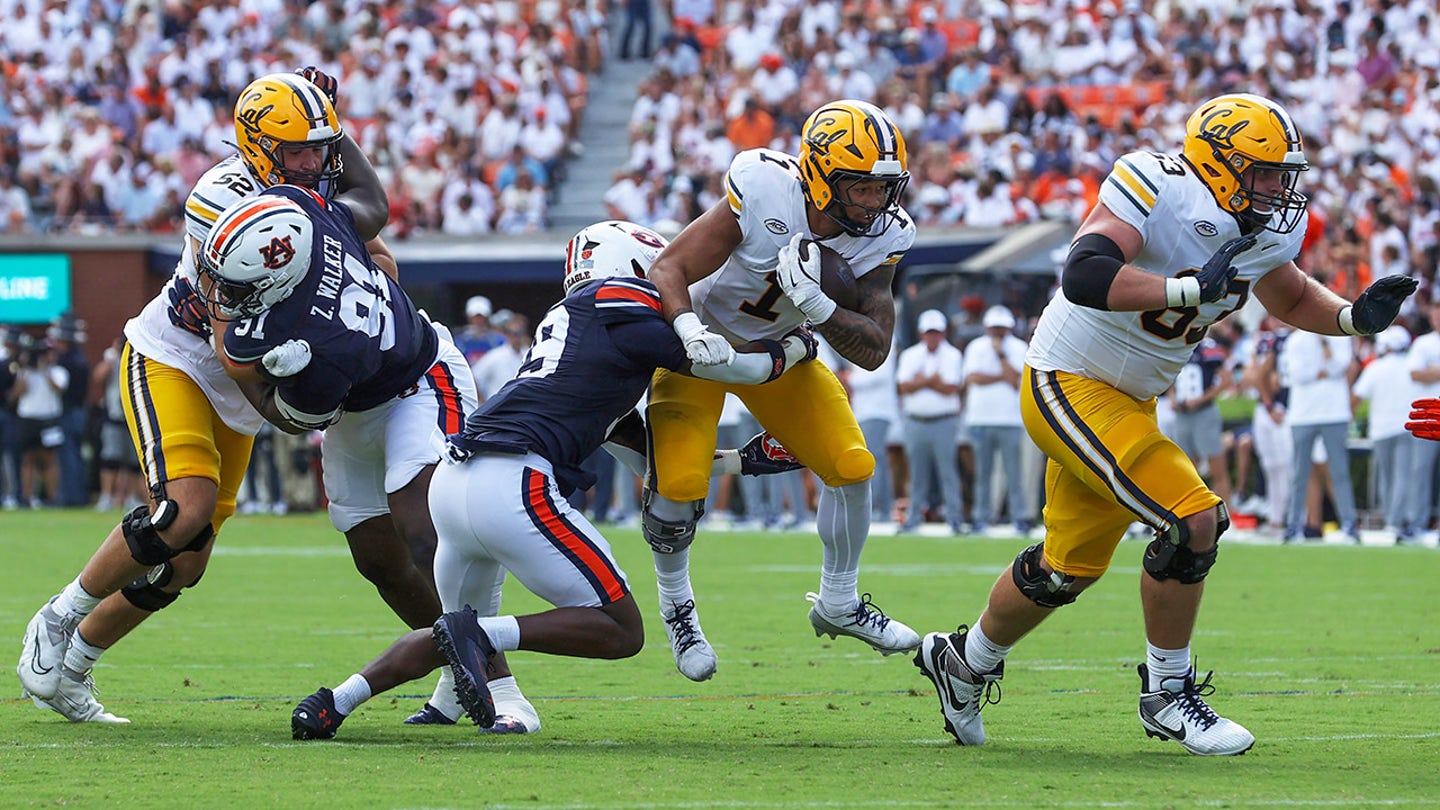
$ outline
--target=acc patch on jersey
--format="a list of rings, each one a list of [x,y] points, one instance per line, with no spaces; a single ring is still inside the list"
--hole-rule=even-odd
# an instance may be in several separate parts
[[[764,226],[771,232],[777,235],[783,235],[789,232],[789,228],[785,222],[777,218],[764,219]]]

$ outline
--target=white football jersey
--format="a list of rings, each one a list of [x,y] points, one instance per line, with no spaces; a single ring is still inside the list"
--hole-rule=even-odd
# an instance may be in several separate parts
[[[729,204],[739,223],[744,238],[721,268],[690,286],[693,308],[704,324],[737,344],[759,339],[778,339],[805,321],[805,317],[782,291],[775,274],[778,253],[798,231],[813,239],[806,216],[806,205],[796,158],[770,149],[753,149],[739,153],[731,163],[725,181]],[[855,237],[843,234],[823,241],[847,259],[857,279],[883,265],[895,266],[910,248],[916,235],[913,223],[903,209],[887,230],[875,236]]]
[[[1060,291],[1051,300],[1039,319],[1026,361],[1033,369],[1066,371],[1107,383],[1141,401],[1165,392],[1210,326],[1244,305],[1255,282],[1276,267],[1296,258],[1306,229],[1306,219],[1289,235],[1262,230],[1255,245],[1235,258],[1237,274],[1224,298],[1196,307],[1117,312],[1084,307],[1069,301]],[[1100,191],[1100,203],[1141,233],[1144,244],[1132,264],[1167,278],[1196,272],[1223,243],[1241,234],[1235,217],[1220,207],[1207,187],[1180,156],[1135,151],[1118,159]]]
[[[239,156],[235,155],[220,162],[203,174],[190,193],[185,204],[186,236],[181,256],[174,273],[160,293],[125,325],[125,336],[140,354],[184,372],[201,387],[212,405],[228,426],[239,432],[252,436],[259,431],[264,420],[226,374],[210,342],[195,332],[177,325],[179,290],[197,284],[197,272],[189,238],[203,243],[211,227],[225,209],[237,201],[257,193],[265,187],[250,172]]]

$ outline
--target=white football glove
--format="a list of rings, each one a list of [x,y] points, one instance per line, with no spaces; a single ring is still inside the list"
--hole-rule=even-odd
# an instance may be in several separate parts
[[[838,305],[824,293],[820,286],[821,262],[819,251],[813,248],[808,250],[809,256],[802,259],[799,246],[804,234],[796,233],[788,244],[780,249],[777,258],[776,274],[781,288],[798,309],[814,324],[824,323],[831,317]]]
[[[262,364],[266,371],[273,376],[281,378],[293,376],[307,367],[313,357],[309,342],[303,339],[291,339],[267,351],[262,358]]]
[[[694,364],[703,366],[728,365],[735,360],[735,350],[726,338],[709,330],[693,312],[685,312],[675,318],[672,325],[674,330],[681,340],[688,356]]]

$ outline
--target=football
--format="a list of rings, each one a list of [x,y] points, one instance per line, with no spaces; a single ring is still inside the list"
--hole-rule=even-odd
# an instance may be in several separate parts
[[[858,295],[857,282],[852,269],[847,260],[836,250],[813,240],[805,240],[801,243],[802,249],[818,249],[821,257],[821,274],[819,282],[823,292],[841,308],[853,311],[858,304]]]

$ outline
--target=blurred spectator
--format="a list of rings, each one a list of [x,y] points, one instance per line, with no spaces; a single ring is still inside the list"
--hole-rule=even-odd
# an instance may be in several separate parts
[[[505,340],[504,336],[490,324],[490,318],[493,312],[493,304],[487,296],[477,295],[467,299],[465,306],[466,327],[455,338],[455,345],[465,357],[467,364],[473,367],[487,352],[504,344]]]
[[[745,99],[742,112],[727,123],[726,136],[735,149],[741,151],[749,149],[768,147],[775,134],[775,122],[770,113],[763,109],[756,97],[750,96]]]
[[[500,330],[504,338],[504,342],[488,351],[470,367],[476,384],[478,399],[482,402],[492,396],[516,375],[532,340],[528,319],[523,315],[512,313],[500,323]]]
[[[63,411],[62,395],[70,382],[67,370],[55,362],[55,352],[45,343],[23,334],[18,344],[17,360],[12,370],[15,376],[15,382],[10,394],[19,425],[20,477],[21,489],[18,499],[36,510],[44,505],[41,493],[53,503],[58,496],[59,470],[56,460],[57,449],[64,444],[64,431],[59,422]]]
[[[1028,513],[1025,480],[1021,468],[1021,444],[1024,431],[1021,417],[1019,388],[1027,343],[1013,334],[1016,319],[1007,307],[995,305],[987,309],[982,321],[986,334],[971,341],[963,352],[963,377],[966,397],[965,422],[975,448],[975,477],[972,533],[978,533],[996,522],[995,499],[991,489],[997,470],[995,458],[998,454],[1006,485],[1004,500],[1008,517],[1018,534],[1025,535],[1030,529],[1032,516]]]
[[[922,312],[916,324],[921,341],[901,352],[898,358],[896,376],[904,422],[904,443],[909,465],[909,506],[900,531],[914,531],[923,521],[925,509],[933,495],[940,495],[952,534],[960,534],[963,517],[959,470],[956,452],[960,422],[963,356],[959,349],[946,340],[947,320],[942,312],[933,309]]]
[[[54,353],[56,364],[65,370],[68,382],[61,396],[62,411],[58,421],[63,434],[63,442],[56,450],[59,465],[58,488],[54,494],[57,505],[68,507],[82,506],[89,504],[89,476],[82,449],[85,440],[88,415],[90,365],[82,349],[86,339],[85,322],[67,313],[54,320],[46,334]]]
[[[102,392],[99,401],[101,422],[99,447],[96,460],[99,471],[100,494],[95,507],[100,511],[115,509],[128,510],[141,503],[145,495],[144,481],[140,471],[139,459],[127,426],[123,411],[120,360],[124,346],[124,337],[116,337],[105,350],[92,372],[90,387]]]
[[[624,0],[625,22],[621,37],[619,59],[630,60],[632,51],[631,43],[638,32],[637,52],[640,59],[647,60],[651,58],[652,14],[652,0]]]
[[[504,188],[500,194],[500,210],[496,226],[498,232],[510,234],[538,233],[547,227],[547,212],[546,189],[536,182],[534,173],[522,168],[516,175],[514,183]]]

